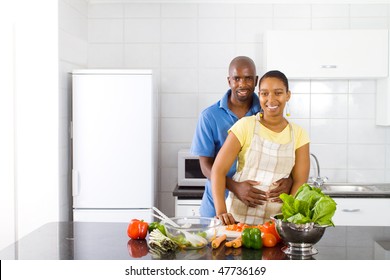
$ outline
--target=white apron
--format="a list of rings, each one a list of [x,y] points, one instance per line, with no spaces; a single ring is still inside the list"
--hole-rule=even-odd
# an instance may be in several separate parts
[[[276,187],[271,184],[282,178],[287,178],[290,174],[295,163],[294,134],[290,123],[291,141],[286,144],[277,144],[261,137],[259,133],[261,128],[260,121],[260,114],[256,114],[256,122],[254,128],[254,134],[250,146],[246,152],[245,157],[246,157],[245,164],[241,171],[234,174],[233,180],[240,182],[248,180],[253,180],[261,183],[255,187],[261,190],[267,191]],[[263,205],[259,205],[256,207],[248,207],[242,202],[230,191],[226,201],[227,211],[232,214],[237,221],[249,224],[261,224],[269,220],[271,215],[278,214],[281,210],[282,203],[274,202],[267,202]]]

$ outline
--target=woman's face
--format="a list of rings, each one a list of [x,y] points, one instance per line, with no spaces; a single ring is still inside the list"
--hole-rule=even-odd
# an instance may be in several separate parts
[[[284,106],[285,108],[286,103],[290,98],[291,93],[286,88],[282,80],[273,77],[269,77],[264,79],[259,86],[259,97],[261,106],[264,112],[264,116],[274,117],[277,116],[283,116]]]

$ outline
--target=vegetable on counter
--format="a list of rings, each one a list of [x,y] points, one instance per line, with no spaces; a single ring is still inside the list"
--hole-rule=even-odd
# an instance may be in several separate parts
[[[148,231],[149,233],[153,231],[155,229],[159,229],[162,234],[167,235],[166,233],[165,226],[162,224],[158,222],[154,222],[150,223],[148,227]]]
[[[128,227],[127,232],[128,236],[132,239],[145,239],[146,236],[148,232],[148,223],[143,221],[144,220],[132,219],[129,224]]]
[[[221,236],[215,238],[211,243],[212,248],[215,249],[219,247],[224,240],[226,240],[227,236],[226,234],[222,234]]]
[[[233,240],[229,241],[225,243],[225,246],[228,247],[238,248],[242,246],[242,237],[240,236],[238,237]]]
[[[273,234],[269,233],[264,233],[262,237],[262,240],[263,246],[268,247],[273,247],[278,243],[276,238]]]
[[[267,222],[266,222],[262,225],[259,226],[259,228],[263,234],[269,233],[270,234],[274,235],[276,239],[276,240],[278,244],[281,240],[281,239],[276,229],[276,225],[273,221],[269,221]]]
[[[262,248],[263,243],[262,245],[261,231],[256,227],[257,228],[248,228],[244,229],[241,235],[242,239],[242,245],[247,248],[258,249]]]
[[[158,229],[154,229],[149,235],[149,246],[160,251],[164,252],[175,251],[178,247],[176,243],[172,240],[166,236]]]
[[[313,223],[321,225],[334,225],[332,218],[336,210],[336,202],[329,196],[324,194],[320,188],[310,186],[309,184],[303,184],[298,190],[295,196],[289,195],[284,193],[279,196],[283,202],[282,208],[283,220],[289,222],[297,224],[301,224],[313,222]]]
[[[237,223],[225,226],[226,230],[231,231],[235,231],[242,232],[245,228],[254,227],[247,224],[240,222]]]

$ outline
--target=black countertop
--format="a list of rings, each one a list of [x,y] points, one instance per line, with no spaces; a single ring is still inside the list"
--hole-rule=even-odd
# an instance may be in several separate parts
[[[22,238],[17,242],[0,251],[0,259],[5,260],[9,259],[42,260],[62,259],[89,260],[118,260],[141,259],[147,260],[160,258],[148,253],[146,241],[130,240],[127,234],[127,223],[122,223],[53,222],[46,224]],[[364,227],[339,226],[332,228],[327,228],[323,237],[314,247],[320,252],[312,259],[323,260],[361,260],[390,259],[390,227]],[[281,249],[282,243],[279,247],[265,248],[261,250],[252,250],[243,248],[233,249],[222,246],[216,250],[208,246],[199,250],[178,251],[162,257],[161,259],[194,260],[198,259],[207,260],[256,259],[288,259]]]
[[[176,186],[173,192],[173,196],[177,197],[179,199],[202,199],[203,194],[205,189],[205,187],[199,186],[182,186],[176,185]]]

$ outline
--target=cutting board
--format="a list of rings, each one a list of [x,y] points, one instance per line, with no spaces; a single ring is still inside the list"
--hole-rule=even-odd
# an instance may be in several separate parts
[[[220,226],[219,228],[218,226],[218,231],[217,236],[222,236],[220,235],[226,234],[228,240],[232,240],[240,236],[241,234],[241,232],[235,231],[226,230],[226,226]]]

